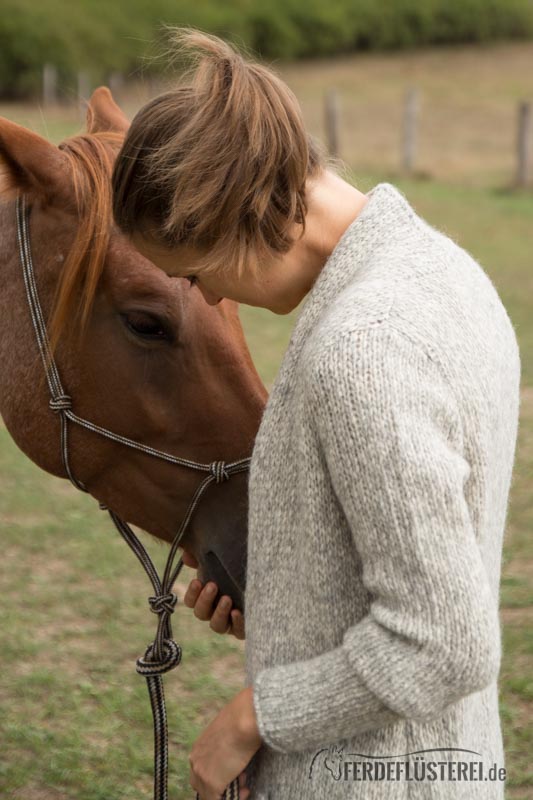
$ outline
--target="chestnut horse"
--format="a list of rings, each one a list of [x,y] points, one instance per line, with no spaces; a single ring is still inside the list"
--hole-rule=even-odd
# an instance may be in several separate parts
[[[250,456],[267,395],[250,357],[238,316],[237,303],[227,300],[211,307],[185,279],[170,278],[144,258],[113,227],[110,217],[110,174],[128,122],[106,87],[95,91],[89,104],[87,132],[55,146],[33,132],[0,117],[0,276],[0,414],[18,447],[41,468],[57,476],[66,477],[61,455],[59,418],[49,409],[49,396],[29,312],[17,244],[15,197],[23,193],[31,207],[31,242],[36,279],[45,317],[60,309],[54,318],[59,332],[55,354],[64,387],[73,400],[76,414],[106,429],[156,449],[198,462],[231,461]],[[172,541],[201,477],[197,472],[155,458],[71,424],[69,434],[70,465],[75,476],[95,498],[125,520],[166,541]],[[209,487],[196,510],[182,545],[198,559],[204,580],[213,579],[241,606],[244,587],[247,521],[247,473]],[[227,582],[204,560],[207,551],[213,552]],[[84,320],[83,336],[76,335]]]

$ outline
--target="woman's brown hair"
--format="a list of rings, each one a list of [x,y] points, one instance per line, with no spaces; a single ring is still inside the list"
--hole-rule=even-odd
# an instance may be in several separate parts
[[[197,248],[202,257],[195,264],[194,273],[215,271],[231,265],[241,272],[246,265],[288,251],[294,242],[290,232],[296,222],[305,230],[306,203],[305,182],[319,173],[329,161],[306,130],[296,96],[273,70],[248,58],[219,37],[191,28],[171,29],[180,56],[193,57],[193,64],[176,88],[149,101],[134,117],[113,170],[113,215],[118,226],[125,234],[140,232],[171,248],[182,243]]]

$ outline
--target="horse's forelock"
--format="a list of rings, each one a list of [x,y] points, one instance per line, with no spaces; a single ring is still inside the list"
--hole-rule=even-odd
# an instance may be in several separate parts
[[[79,221],[74,241],[66,259],[57,284],[49,328],[51,345],[54,350],[68,321],[76,320],[77,333],[81,334],[88,320],[104,265],[112,227],[111,175],[116,154],[122,143],[123,134],[112,132],[100,132],[80,135],[64,141],[59,147],[69,159]]]

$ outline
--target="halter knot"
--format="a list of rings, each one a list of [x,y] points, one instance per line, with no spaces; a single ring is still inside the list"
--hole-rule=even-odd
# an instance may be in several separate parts
[[[165,613],[172,614],[174,611],[178,598],[174,593],[169,593],[164,595],[150,596],[148,600],[152,613],[159,614]]]
[[[210,468],[211,473],[214,477],[217,484],[230,479],[230,475],[226,467],[226,463],[223,461],[216,461],[211,463]]]
[[[72,401],[70,396],[66,395],[58,395],[50,399],[49,404],[50,409],[55,413],[68,410],[72,408]]]
[[[164,654],[162,660],[151,660],[154,648],[154,644],[149,645],[144,656],[136,660],[136,669],[137,673],[146,677],[161,675],[171,670],[179,664],[181,660],[181,647],[172,639],[164,639]]]

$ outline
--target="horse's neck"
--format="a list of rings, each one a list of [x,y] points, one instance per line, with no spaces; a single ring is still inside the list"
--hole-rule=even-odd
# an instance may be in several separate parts
[[[45,470],[62,476],[62,469],[55,426],[51,424],[48,406],[49,398],[25,290],[17,236],[16,207],[14,202],[0,202],[0,413],[13,438],[21,449],[34,461]],[[33,256],[40,297],[46,310],[49,306],[53,285],[52,266],[49,259],[39,259],[38,248],[33,248]],[[42,220],[40,234],[36,236],[42,248],[44,228]]]

